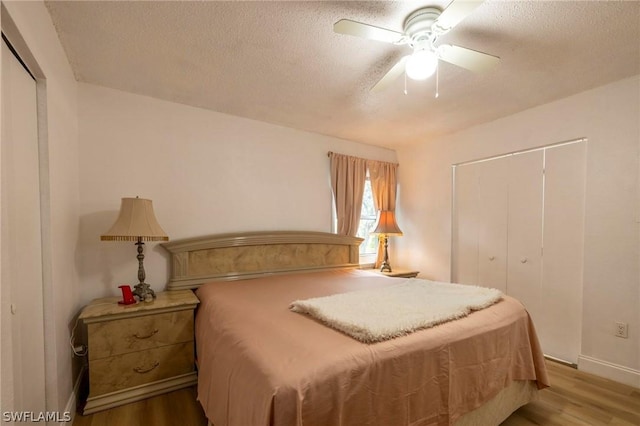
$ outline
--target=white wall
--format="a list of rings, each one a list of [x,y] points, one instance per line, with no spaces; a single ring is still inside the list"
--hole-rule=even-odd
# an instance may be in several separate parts
[[[136,247],[131,242],[99,242],[99,236],[106,231],[116,219],[122,196],[137,196],[152,199],[157,219],[171,239],[177,239],[219,233],[261,230],[331,230],[332,199],[330,187],[328,151],[387,161],[396,161],[394,151],[264,123],[87,84],[79,84],[81,220],[79,259],[84,300],[118,294],[118,285],[137,283]],[[168,255],[157,243],[146,243],[145,268],[148,282],[155,291],[163,289],[168,279]]]
[[[79,216],[79,195],[77,117],[77,84],[60,43],[47,10],[42,2],[2,1],[15,27],[4,28],[5,15],[3,18],[3,30],[11,34],[10,40],[15,44],[24,44],[17,50],[30,67],[34,61],[39,72],[35,76],[44,76],[39,81],[40,119],[47,117],[40,129],[45,145],[41,152],[45,175],[41,185],[43,196],[43,266],[45,306],[45,338],[47,390],[47,409],[63,411],[69,402],[75,376],[72,370],[72,358],[68,340],[72,321],[80,306],[80,291],[76,266]],[[32,309],[43,309],[34,305]]]
[[[420,269],[423,276],[446,281],[450,279],[451,229],[451,164],[583,137],[588,138],[585,217],[582,353],[580,368],[640,386],[640,324],[639,223],[640,77],[633,77],[441,138],[398,150],[399,167],[399,219],[405,236],[395,240],[396,265]],[[622,339],[614,336],[614,321],[629,323],[629,339]]]

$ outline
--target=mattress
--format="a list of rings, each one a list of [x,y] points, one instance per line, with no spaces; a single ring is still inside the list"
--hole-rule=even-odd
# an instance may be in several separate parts
[[[267,276],[250,280],[208,283],[196,291],[201,302],[196,315],[196,342],[199,370],[198,397],[208,418],[215,426],[364,425],[448,425],[493,399],[515,382],[533,381],[538,389],[549,386],[542,353],[529,315],[518,301],[507,296],[491,307],[471,313],[467,317],[393,339],[373,344],[361,343],[308,317],[288,310],[291,301],[396,284],[402,280],[359,270],[346,270]]]

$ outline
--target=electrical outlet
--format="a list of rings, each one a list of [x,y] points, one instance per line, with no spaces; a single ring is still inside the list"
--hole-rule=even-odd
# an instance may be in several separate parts
[[[616,322],[615,325],[615,336],[618,337],[624,338],[628,338],[628,324],[626,323],[620,322]]]

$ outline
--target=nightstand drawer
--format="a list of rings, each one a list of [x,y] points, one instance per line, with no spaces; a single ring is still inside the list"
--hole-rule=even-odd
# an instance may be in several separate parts
[[[88,324],[89,344],[89,359],[94,360],[177,343],[192,341],[194,336],[193,321],[193,310],[178,311],[154,315],[146,315],[130,318]]]
[[[100,395],[188,373],[194,371],[194,345],[192,341],[173,345],[100,359],[93,361],[89,370],[90,390],[92,396]]]

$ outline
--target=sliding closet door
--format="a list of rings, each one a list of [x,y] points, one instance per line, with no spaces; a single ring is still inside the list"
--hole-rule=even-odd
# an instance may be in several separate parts
[[[479,163],[473,166],[478,167],[478,189],[479,197],[477,214],[479,218],[478,229],[478,285],[486,287],[496,288],[506,293],[507,289],[507,234],[508,212],[509,157],[505,157]]]
[[[545,190],[543,263],[541,286],[541,297],[545,303],[544,316],[535,319],[545,354],[576,363],[580,352],[581,332],[584,213],[586,157],[586,141],[547,149],[545,155]]]
[[[543,195],[542,177],[543,169],[543,151],[539,150],[510,156],[509,171],[508,212],[508,236],[507,293],[521,301],[525,306],[536,322],[541,317],[540,308],[540,287],[542,264],[542,241]]]
[[[27,411],[40,412],[45,410],[44,345],[43,294],[39,174],[39,160],[37,123],[36,83],[2,41],[2,109],[1,180],[1,244],[2,340],[2,411]]]
[[[477,285],[478,281],[478,234],[479,218],[477,213],[479,200],[478,185],[478,164],[471,164],[456,167],[454,171],[454,220],[452,248],[453,252],[452,263],[452,281],[472,285]]]
[[[507,232],[507,195],[509,167],[509,157],[504,157],[487,161],[457,166],[455,172],[453,246],[453,269],[452,279],[456,282],[496,288],[506,292]]]

